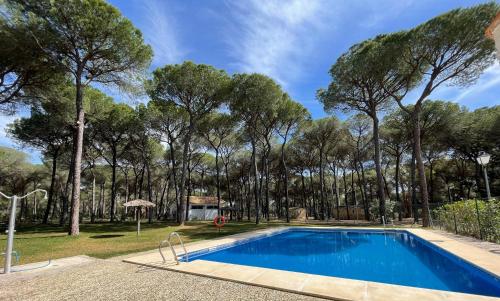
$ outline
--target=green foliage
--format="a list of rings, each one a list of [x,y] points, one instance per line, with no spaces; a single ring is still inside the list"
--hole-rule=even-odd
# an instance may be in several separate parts
[[[393,219],[391,217],[395,215],[397,212],[399,204],[398,205],[394,199],[387,199],[385,204],[386,222],[387,224],[388,222]],[[371,220],[376,220],[380,219],[380,214],[379,203],[377,202],[371,202],[369,208],[370,221]]]
[[[122,103],[116,104],[105,98],[98,115],[91,116],[91,128],[93,132],[94,139],[94,146],[101,150],[101,154],[106,158],[111,150],[115,155],[124,151],[130,141],[130,135],[135,125],[135,113],[132,107]]]
[[[434,18],[420,25],[409,32],[410,38],[407,51],[401,52],[408,64],[420,65],[419,70],[426,82],[430,83],[429,90],[422,93],[429,93],[442,83],[464,85],[468,85],[474,82],[484,70],[494,62],[494,42],[486,38],[484,33],[491,21],[500,10],[500,6],[495,1],[466,8],[455,9]]]
[[[27,154],[25,153],[11,148],[0,146],[0,185],[3,185],[9,177],[21,172],[24,167],[28,164],[27,159]]]
[[[147,86],[148,93],[153,100],[166,102],[177,106],[183,109],[194,119],[199,118],[217,108],[227,100],[227,94],[229,86],[229,78],[225,71],[217,69],[211,66],[202,64],[195,64],[189,61],[182,64],[169,65],[156,69],[153,73],[153,79],[148,81]]]
[[[401,44],[407,43],[408,38],[406,33],[402,32],[389,35],[381,35],[354,45],[345,53],[340,56],[330,70],[331,81],[327,89],[318,89],[317,96],[326,110],[331,112],[340,109],[347,112],[352,110],[365,113],[374,119],[377,111],[387,109],[392,103],[388,101],[393,97],[403,95],[416,83],[417,75],[406,70],[394,56],[400,50]]]
[[[9,8],[19,14],[19,21],[34,25],[49,38],[41,39],[34,35],[33,37],[41,49],[50,56],[51,62],[75,77],[76,80],[84,79],[83,85],[92,82],[113,83],[122,85],[127,84],[134,80],[134,75],[144,70],[149,65],[152,55],[151,47],[144,44],[141,32],[115,8],[102,0],[70,0],[66,1],[34,0],[9,0]]]
[[[233,76],[229,105],[231,112],[239,117],[244,123],[248,134],[255,139],[259,124],[267,117],[271,114],[277,113],[277,109],[279,102],[283,96],[282,88],[270,78],[264,75],[255,74],[237,74]]]
[[[18,15],[1,13],[0,18],[0,55],[0,109],[5,110],[14,109],[17,103],[22,102],[22,103],[31,101],[31,97],[36,95],[39,90],[43,90],[59,81],[65,81],[60,73],[55,64],[47,63],[50,59],[42,49],[38,46],[36,41],[33,37],[33,34],[43,40],[47,39],[45,33],[34,24],[23,22],[20,20]],[[0,11],[6,10],[4,2],[0,0]]]
[[[458,234],[466,235],[478,238],[480,237],[480,230],[478,222],[476,207],[476,201],[479,209],[479,218],[483,239],[498,243],[500,242],[500,200],[493,200],[487,201],[479,200],[465,200],[444,205],[433,211],[437,218],[437,222],[449,231],[455,231],[455,225]]]
[[[187,126],[189,119],[188,113],[184,109],[179,107],[172,103],[159,100],[153,100],[148,103],[149,126],[155,136],[159,138],[161,141],[173,144],[185,129]]]
[[[312,145],[322,149],[323,151],[328,146],[332,146],[337,143],[343,138],[341,134],[345,133],[345,129],[340,122],[336,117],[328,117],[312,121],[310,125],[304,132],[304,138]]]
[[[474,111],[461,114],[450,135],[448,135],[448,139],[451,145],[460,153],[474,160],[480,152],[485,151],[491,154],[496,158],[500,157],[500,150],[498,147],[498,137],[500,137],[500,105],[488,108],[480,108]]]
[[[200,123],[198,127],[199,134],[204,137],[207,142],[211,148],[218,152],[221,146],[225,141],[234,131],[237,123],[237,119],[233,116],[228,114],[216,112],[205,116]]]
[[[303,124],[311,119],[311,117],[307,109],[301,104],[292,100],[286,93],[281,102],[278,111],[276,132],[286,141],[289,135],[293,132]]]

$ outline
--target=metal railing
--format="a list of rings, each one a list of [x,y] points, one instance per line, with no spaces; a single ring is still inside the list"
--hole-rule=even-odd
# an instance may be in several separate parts
[[[162,258],[164,264],[166,261],[166,259],[162,251],[162,247],[167,243],[170,248],[172,253],[177,264],[180,264],[179,258],[172,245],[171,240],[173,236],[176,236],[182,247],[184,252],[185,261],[187,262],[188,260],[188,254],[186,249],[180,236],[177,232],[174,232],[170,233],[167,239],[163,241],[160,242],[159,247],[159,251]]]

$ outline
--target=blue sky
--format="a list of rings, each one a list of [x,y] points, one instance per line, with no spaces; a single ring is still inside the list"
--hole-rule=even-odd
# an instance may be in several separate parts
[[[292,97],[306,106],[314,118],[326,116],[321,104],[315,99],[316,89],[328,86],[329,79],[328,70],[335,60],[353,44],[381,33],[387,33],[411,28],[431,18],[454,8],[474,5],[486,1],[436,0],[278,0],[241,0],[237,1],[209,0],[112,0],[111,2],[142,31],[146,40],[153,48],[155,55],[151,69],[167,64],[180,63],[186,60],[212,65],[225,70],[231,74],[239,72],[257,72],[266,74],[276,79]],[[435,92],[430,98],[454,101],[471,109],[500,104],[500,66],[496,64],[488,69],[474,85],[465,88],[455,87],[443,87]],[[0,116],[0,145],[13,146],[12,140],[5,136],[3,128],[16,117]],[[408,95],[407,101],[411,103],[417,92]],[[32,156],[33,161],[39,161],[36,151]]]

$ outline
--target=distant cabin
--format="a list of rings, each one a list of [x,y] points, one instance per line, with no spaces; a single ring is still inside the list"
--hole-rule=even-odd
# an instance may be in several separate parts
[[[217,216],[218,212],[217,197],[213,196],[189,196],[189,204],[188,211],[189,209],[188,220],[213,220]],[[221,199],[221,208],[226,203]]]

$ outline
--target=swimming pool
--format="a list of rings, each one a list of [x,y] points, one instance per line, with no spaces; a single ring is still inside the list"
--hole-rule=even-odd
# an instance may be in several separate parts
[[[289,228],[273,234],[256,237],[206,250],[189,253],[189,262],[198,259],[219,262],[330,276],[441,290],[500,297],[500,279],[477,267],[406,231],[387,231],[369,230]]]

